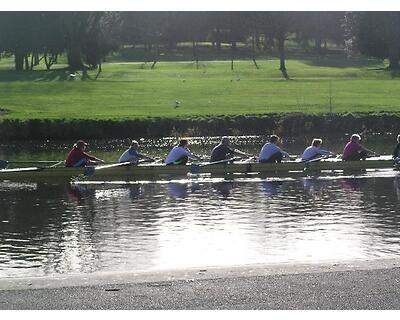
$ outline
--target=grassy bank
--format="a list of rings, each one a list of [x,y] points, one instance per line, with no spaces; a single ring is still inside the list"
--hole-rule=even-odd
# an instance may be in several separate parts
[[[335,113],[354,112],[399,112],[400,91],[398,89],[399,82],[382,69],[383,65],[373,60],[349,60],[338,57],[302,60],[288,60],[287,65],[289,74],[293,80],[284,80],[279,72],[277,60],[267,60],[257,61],[261,69],[256,69],[252,61],[243,61],[235,62],[235,71],[230,71],[230,62],[200,62],[199,70],[192,62],[157,62],[155,69],[150,69],[150,64],[119,62],[103,64],[103,71],[97,80],[93,80],[95,73],[89,72],[87,81],[82,79],[82,74],[77,75],[73,81],[69,80],[68,74],[65,70],[51,71],[40,70],[17,73],[10,70],[12,64],[6,59],[0,60],[0,119],[19,120],[41,119],[60,120],[86,119],[97,120],[118,120],[158,118],[193,118],[219,116],[257,115],[281,112],[325,113],[331,111]]]

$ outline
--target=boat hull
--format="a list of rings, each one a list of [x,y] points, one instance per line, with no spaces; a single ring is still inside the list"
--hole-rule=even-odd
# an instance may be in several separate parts
[[[57,179],[62,180],[139,180],[145,178],[160,178],[182,176],[186,176],[189,174],[208,174],[222,175],[236,173],[240,174],[253,173],[273,173],[277,174],[295,172],[316,172],[326,170],[361,170],[370,169],[393,168],[393,161],[387,158],[380,158],[370,159],[363,161],[355,161],[347,162],[327,159],[329,160],[308,163],[302,162],[262,163],[253,163],[239,162],[231,164],[195,165],[184,165],[168,166],[161,164],[125,165],[107,166],[95,168],[90,171],[85,168],[66,168],[62,167],[50,168],[32,167],[28,168],[6,169],[0,170],[0,180],[29,180],[33,181]]]

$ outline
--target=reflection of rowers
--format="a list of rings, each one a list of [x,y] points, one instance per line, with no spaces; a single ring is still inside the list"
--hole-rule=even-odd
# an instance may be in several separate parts
[[[234,183],[232,182],[222,181],[224,182],[217,182],[212,184],[212,187],[217,191],[225,198],[229,196],[234,186]]]
[[[393,181],[393,183],[397,199],[400,200],[400,177],[396,176]]]
[[[179,183],[171,182],[167,184],[168,190],[170,196],[175,199],[182,199],[187,198],[188,194],[188,184],[186,183]]]
[[[165,161],[166,165],[183,165],[187,163],[188,159],[201,160],[199,156],[192,154],[187,147],[188,145],[188,140],[186,139],[181,139],[178,145],[173,147],[172,149],[167,156],[166,160]]]
[[[269,196],[273,196],[278,195],[284,185],[284,181],[270,181],[264,180],[266,181],[262,181],[261,186],[262,184],[262,188],[265,194]]]

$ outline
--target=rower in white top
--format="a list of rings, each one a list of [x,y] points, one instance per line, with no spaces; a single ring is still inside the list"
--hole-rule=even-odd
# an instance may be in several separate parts
[[[188,140],[186,139],[181,139],[178,145],[173,147],[172,149],[167,156],[165,163],[167,165],[183,165],[187,163],[188,159],[198,160],[201,161],[200,157],[191,153],[189,149],[187,148],[188,144]]]
[[[327,150],[321,149],[322,141],[322,139],[318,139],[316,138],[312,140],[312,144],[304,150],[304,151],[301,158],[302,161],[310,161],[312,160],[317,161],[317,159],[321,159],[323,157],[327,157],[336,155],[332,152]]]
[[[264,145],[261,150],[259,156],[259,162],[262,163],[280,163],[282,160],[282,158],[290,158],[290,154],[284,151],[277,145],[279,142],[280,138],[276,135],[272,135],[270,138],[268,143],[264,144]]]

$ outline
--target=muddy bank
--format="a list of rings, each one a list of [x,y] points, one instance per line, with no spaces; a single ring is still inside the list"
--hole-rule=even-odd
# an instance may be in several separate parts
[[[358,133],[400,133],[400,114],[378,113],[362,113],[309,115],[300,113],[291,113],[289,114],[274,114],[254,116],[227,116],[184,119],[159,118],[124,120],[119,121],[113,120],[30,120],[26,121],[12,120],[4,120],[0,122],[0,141],[11,140],[41,139],[114,138],[138,137],[151,138],[170,136],[254,135],[261,135],[274,133],[286,136],[296,136],[306,134],[317,134],[322,136],[333,133],[340,134],[357,132]]]

